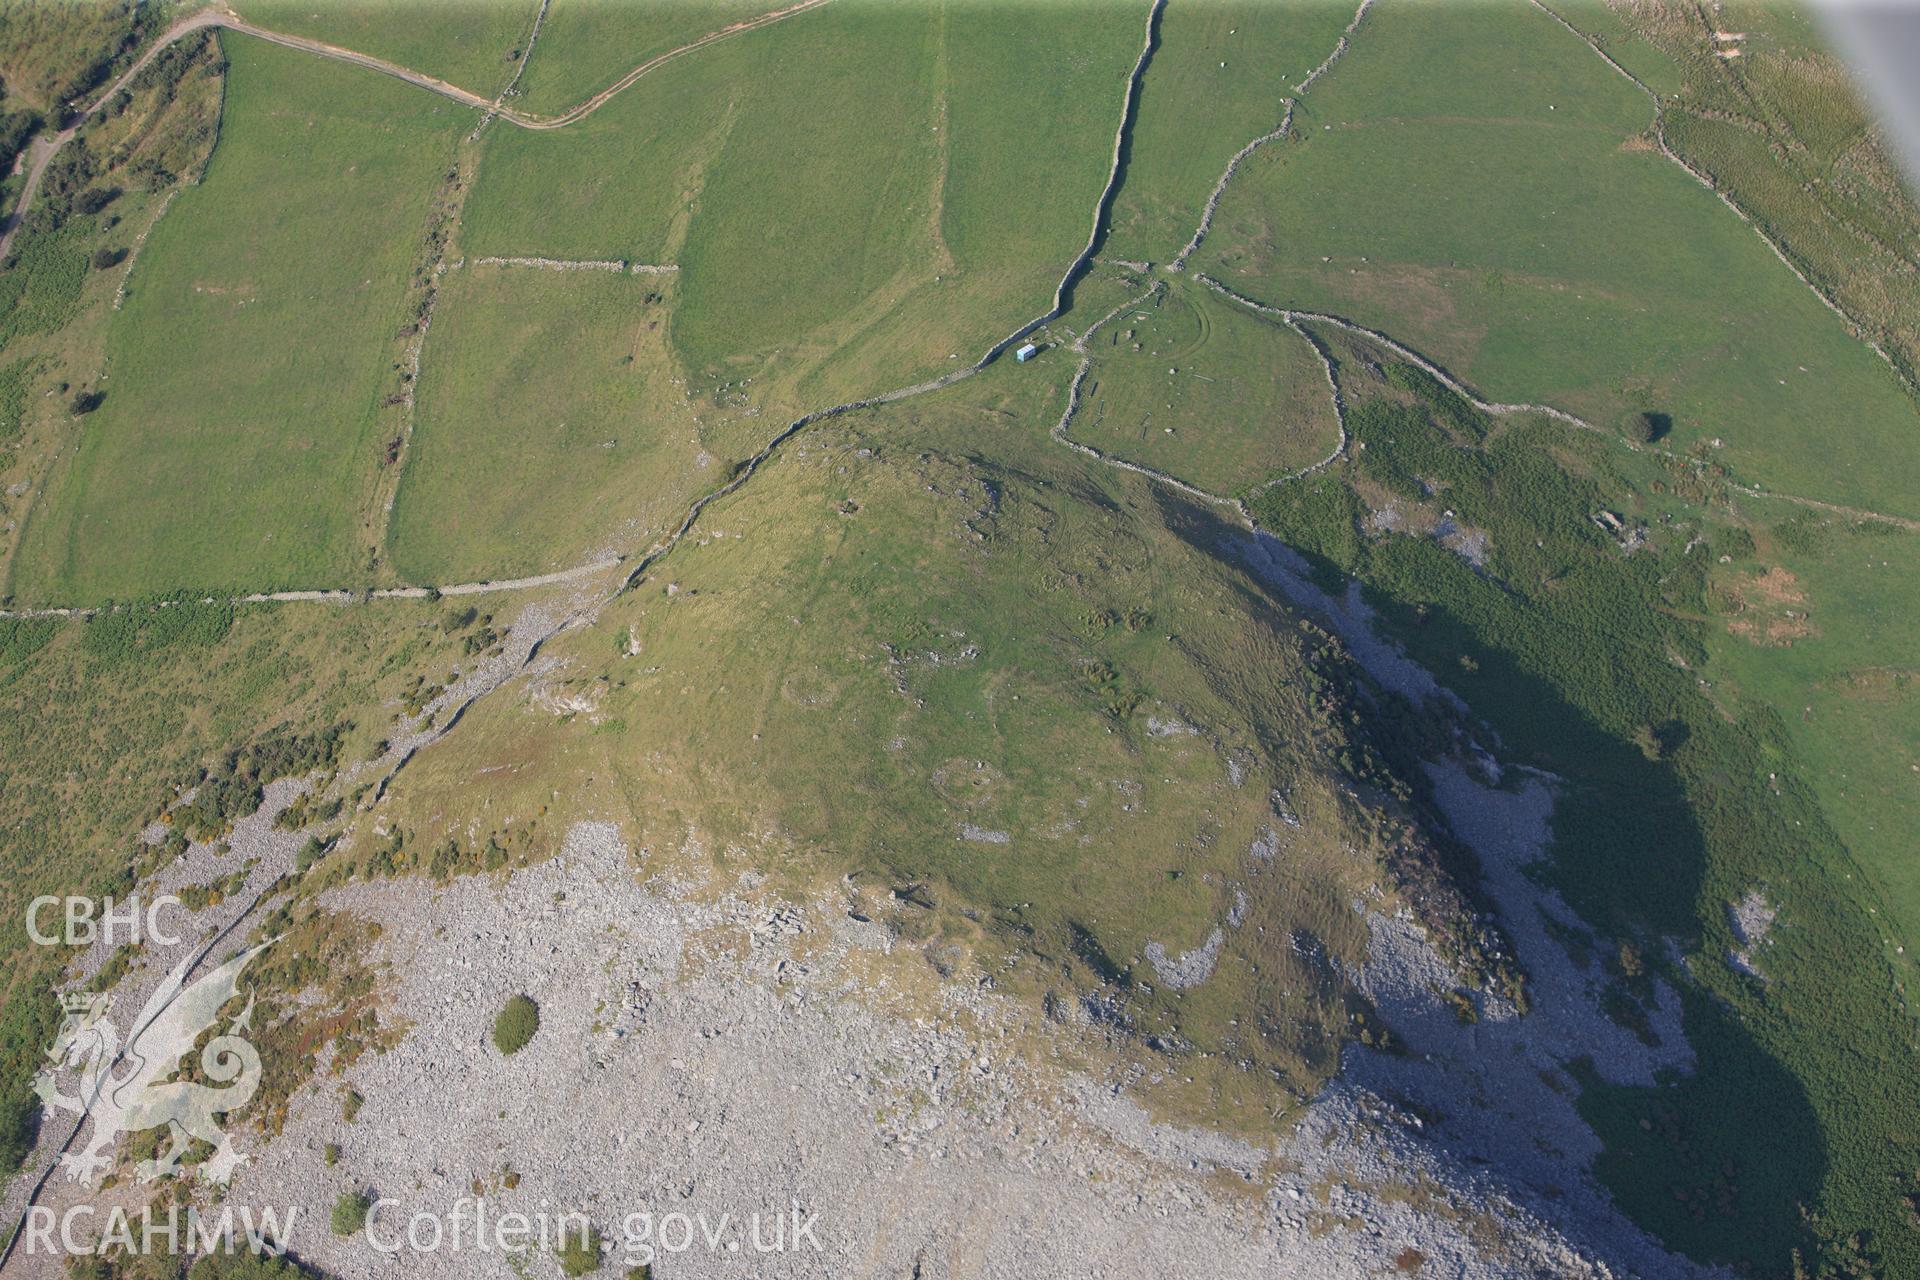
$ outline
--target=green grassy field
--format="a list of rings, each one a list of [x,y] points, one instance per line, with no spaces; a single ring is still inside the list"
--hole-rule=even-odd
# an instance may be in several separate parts
[[[785,7],[792,0],[677,0],[645,5],[622,4],[615,0],[552,0],[532,55],[516,88],[515,107],[536,114],[557,114],[578,105],[640,65],[731,24]]]
[[[233,7],[246,19],[267,29],[316,39],[388,60],[491,98],[511,80],[538,6],[538,0],[239,0]]]
[[[109,331],[105,404],[86,421],[79,444],[30,518],[10,585],[21,600],[82,601],[163,593],[174,589],[336,585],[364,571],[353,546],[379,461],[373,427],[377,406],[394,389],[390,350],[431,199],[457,136],[474,114],[382,77],[234,37],[223,135],[204,184],[182,193],[143,251],[135,283]]]
[[[1233,154],[1245,143],[1276,128],[1293,87],[1331,52],[1356,7],[1339,0],[1313,0],[1285,5],[1217,2],[1169,5],[1161,20],[1160,41],[1141,91],[1124,186],[1116,202],[1104,254],[1111,259],[1164,262],[1175,255],[1193,233],[1207,198]]]
[[[1920,584],[1913,575],[1917,536],[1890,526],[1846,521],[1777,502],[1743,502],[1752,525],[1756,547],[1719,570],[1706,639],[1716,677],[1741,698],[1773,708],[1797,763],[1850,852],[1885,887],[1895,944],[1920,947],[1920,860],[1914,857],[1910,835],[1920,827],[1920,639],[1908,624],[1920,602]]]
[[[665,353],[664,324],[671,305],[671,278],[587,271],[565,272],[471,266],[446,278],[423,359],[415,433],[390,526],[390,558],[401,576],[409,581],[443,582],[536,573],[580,562],[591,548],[643,546],[682,515],[697,489],[717,486],[724,469],[699,465],[697,429]]]
[[[1350,53],[1303,101],[1300,145],[1264,149],[1223,203],[1213,237],[1195,262],[1263,301],[1334,310],[1407,341],[1495,398],[1544,400],[1612,426],[1643,410],[1670,414],[1676,445],[1719,436],[1730,464],[1751,483],[1910,515],[1920,511],[1920,462],[1899,444],[1920,428],[1920,416],[1891,374],[1708,192],[1641,140],[1651,104],[1579,41],[1542,14],[1385,4],[1369,17]],[[1437,56],[1448,63],[1448,75],[1422,74]]]
[[[547,133],[494,132],[468,212],[465,246],[474,253],[675,260],[683,267],[672,337],[676,355],[701,393],[725,390],[727,404],[796,412],[945,371],[1044,309],[1060,273],[1087,237],[1094,200],[1104,181],[1124,83],[1144,30],[1145,9],[1094,2],[991,10],[969,4],[913,9],[850,0],[721,42],[649,75],[578,126]]]
[[[1648,7],[1618,13],[1595,0],[1555,6],[1576,26],[1592,35],[1666,97],[1665,131],[1668,141],[1692,166],[1708,174],[1784,246],[1793,259],[1911,372],[1920,364],[1920,298],[1910,286],[1905,269],[1920,243],[1897,165],[1860,100],[1845,65],[1827,48],[1822,25],[1801,9],[1770,3],[1739,3],[1716,10],[1712,21],[1686,10]],[[1714,39],[1708,26],[1741,35],[1725,42]]]
[[[752,56],[744,79],[758,91],[740,101],[725,143],[710,166],[681,257],[683,294],[670,328],[677,353],[693,374],[716,380],[766,369],[780,349],[821,343],[822,330],[840,330],[908,285],[928,282],[936,272],[936,172],[940,141],[933,75],[940,50],[938,15],[928,10],[854,0],[791,20],[735,42]]]
[[[1547,7],[1597,44],[1649,88],[1670,97],[1681,92],[1686,84],[1686,78],[1678,62],[1644,33],[1633,26],[1605,0],[1552,0]],[[1664,13],[1657,18],[1671,20],[1677,16],[1684,22],[1688,16]]]
[[[1850,1267],[1901,1275],[1920,1253],[1910,1214],[1913,1106],[1883,1068],[1910,1055],[1915,1030],[1902,945],[1914,937],[1915,723],[1905,686],[1915,658],[1900,626],[1914,596],[1904,534],[1745,498],[1728,508],[1727,478],[1912,515],[1912,407],[1891,374],[1714,198],[1640,140],[1652,104],[1563,31],[1535,13],[1380,5],[1344,60],[1304,101],[1299,142],[1267,149],[1228,197],[1197,263],[1265,301],[1334,310],[1408,341],[1496,399],[1541,399],[1615,427],[1636,411],[1671,413],[1674,450],[1717,436],[1725,445],[1671,466],[1546,422],[1488,421],[1362,346],[1343,359],[1343,377],[1358,384],[1357,451],[1336,469],[1258,499],[1255,511],[1283,538],[1361,580],[1389,628],[1499,731],[1509,752],[1560,775],[1553,878],[1586,917],[1614,938],[1676,938],[1687,955],[1687,1032],[1700,1068],[1651,1091],[1586,1083],[1581,1104],[1608,1147],[1596,1168],[1624,1209],[1674,1248],[1771,1272],[1841,1273]],[[1744,171],[1779,229],[1838,234],[1781,181],[1762,189],[1764,139],[1707,121],[1688,121],[1675,140],[1703,151],[1714,128],[1754,154]],[[1764,985],[1729,968],[1728,904],[1758,889],[1786,922],[1763,956]],[[1568,9],[1651,84],[1677,92],[1682,75],[1646,37],[1586,5]],[[1486,539],[1480,566],[1424,534],[1440,504]],[[1598,508],[1647,524],[1645,546],[1624,557],[1589,519]]]
[[[1291,329],[1237,307],[1202,288],[1177,284],[1112,321],[1087,345],[1095,360],[1068,435],[1115,456],[1138,462],[1220,494],[1237,493],[1326,456],[1338,441],[1338,426],[1324,368],[1308,342]]]
[[[11,264],[0,277],[0,484],[0,594],[4,593],[22,526],[39,499],[45,475],[72,446],[81,424],[71,413],[73,387],[92,387],[103,366],[112,302],[136,264],[145,233],[171,201],[181,176],[197,174],[213,146],[225,76],[211,35],[164,53],[144,71],[130,91],[81,135],[92,183],[120,190],[107,208],[93,215],[71,210],[59,226],[49,231],[38,224],[79,195],[79,190],[38,203],[39,216],[24,225],[10,251]],[[113,259],[104,269],[95,262],[103,251]]]
[[[889,319],[890,327],[909,333],[934,327],[963,358],[977,354],[1022,321],[1044,312],[1061,273],[1087,239],[1095,200],[1107,178],[1125,82],[1143,41],[1146,5],[1089,0],[1017,6],[1013,9],[958,2],[947,13],[947,56],[943,69],[946,133],[945,173],[939,188],[940,239],[954,266]]]

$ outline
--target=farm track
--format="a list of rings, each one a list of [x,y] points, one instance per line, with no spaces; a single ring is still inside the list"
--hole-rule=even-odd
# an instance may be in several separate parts
[[[69,124],[51,137],[33,141],[26,179],[0,239],[0,261],[5,258],[21,220],[30,209],[49,161],[76,135],[84,123],[152,61],[164,49],[194,33],[210,29],[229,30],[295,50],[343,62],[389,76],[484,112],[473,138],[496,116],[526,130],[559,129],[589,116],[658,67],[728,37],[769,25],[825,4],[831,0],[801,0],[796,4],[723,27],[638,65],[612,85],[558,116],[543,116],[520,112],[503,104],[519,80],[519,70],[499,95],[491,98],[433,76],[372,55],[313,39],[261,27],[224,8],[206,7],[173,24],[151,43],[125,72],[106,87],[91,104],[78,110]],[[520,65],[523,69],[546,13],[543,4]]]
[[[206,10],[215,17],[200,26],[215,25],[286,47],[360,66],[411,84],[485,112],[481,125],[495,118],[529,130],[557,130],[587,118],[649,73],[666,64],[723,39],[775,23],[827,4],[832,0],[802,0],[790,6],[736,22],[659,55],[633,68],[615,83],[572,108],[555,116],[522,112],[503,103],[519,76],[499,96],[491,98],[450,82],[377,57],[323,41],[259,27],[228,11]]]
[[[504,101],[514,93],[532,56],[551,4],[551,0],[540,0],[528,38],[520,50],[513,74],[494,101],[493,107],[485,114],[467,138],[468,143],[476,142],[486,127],[498,114]]]

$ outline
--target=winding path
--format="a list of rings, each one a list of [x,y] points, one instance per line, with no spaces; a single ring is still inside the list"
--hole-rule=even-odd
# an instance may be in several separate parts
[[[827,0],[802,0],[787,7],[736,22],[659,55],[633,68],[615,83],[565,112],[553,116],[522,112],[503,103],[513,85],[494,98],[375,56],[311,38],[260,27],[227,10],[203,10],[214,17],[198,26],[218,26],[276,44],[344,62],[388,75],[487,113],[482,123],[494,117],[528,130],[548,130],[562,128],[586,118],[648,74],[666,64],[723,39],[775,23],[831,2]],[[161,42],[173,37],[171,29]]]
[[[14,207],[7,218],[4,232],[0,234],[0,263],[6,259],[18,227],[31,206],[48,165],[59,150],[75,137],[88,118],[130,82],[165,48],[195,32],[222,25],[222,16],[217,10],[205,9],[175,23],[138,56],[128,69],[111,83],[92,103],[76,112],[70,123],[51,137],[36,137],[30,147],[25,181]]]
[[[141,53],[134,63],[86,106],[76,111],[70,123],[50,138],[38,138],[32,143],[26,180],[0,240],[0,261],[4,261],[19,223],[29,211],[49,161],[77,134],[82,125],[166,48],[191,34],[210,29],[227,29],[274,44],[354,65],[406,82],[483,112],[479,128],[495,117],[532,131],[557,129],[584,119],[649,73],[663,65],[720,40],[789,18],[831,2],[827,0],[802,0],[787,7],[735,22],[642,63],[606,89],[555,117],[526,113],[504,105],[519,77],[518,73],[499,95],[491,97],[379,57],[315,39],[261,27],[223,6],[204,7],[170,26]],[[534,38],[545,15],[544,3],[535,23]]]

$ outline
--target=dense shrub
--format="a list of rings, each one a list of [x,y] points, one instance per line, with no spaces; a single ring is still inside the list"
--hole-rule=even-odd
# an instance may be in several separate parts
[[[161,607],[157,605],[130,606],[89,619],[82,632],[81,647],[95,666],[107,666],[142,659],[165,649],[208,646],[224,638],[232,622],[233,612],[230,604],[205,604],[195,600],[177,599]]]
[[[187,1273],[187,1280],[319,1280],[320,1274],[284,1256],[276,1257],[254,1252],[218,1252],[198,1259]]]
[[[18,983],[0,1010],[0,1068],[6,1073],[0,1076],[0,1177],[16,1171],[32,1149],[37,1133],[40,1116],[39,1100],[32,1090],[31,1079],[45,1049],[51,1044],[61,1021],[61,1009],[49,986],[32,981]]]
[[[0,274],[0,346],[5,346],[18,337],[52,332],[64,326],[77,312],[89,268],[89,255],[80,242],[82,234],[78,223],[61,228],[57,217],[41,215],[47,211],[38,207],[22,220],[6,271]]]
[[[1669,435],[1673,426],[1671,416],[1663,412],[1647,411],[1635,416],[1631,424],[1633,437],[1642,444],[1653,444]]]
[[[109,187],[95,187],[84,190],[75,197],[73,204],[74,209],[81,214],[90,215],[98,214],[120,196],[120,189]]]
[[[1349,412],[1353,458],[1292,490],[1272,490],[1254,503],[1263,525],[1310,557],[1337,589],[1358,578],[1383,630],[1448,682],[1500,736],[1503,758],[1557,773],[1551,880],[1614,954],[1609,1015],[1641,1033],[1651,970],[1672,978],[1665,939],[1724,946],[1724,904],[1753,884],[1792,884],[1798,950],[1770,954],[1775,986],[1764,994],[1722,965],[1699,966],[1676,981],[1698,1069],[1651,1087],[1609,1084],[1588,1070],[1578,1104],[1606,1146],[1595,1169],[1629,1215],[1677,1248],[1753,1268],[1799,1251],[1810,1275],[1861,1274],[1853,1240],[1823,1235],[1825,1221],[1869,1224],[1859,1235],[1886,1251],[1911,1249],[1911,1201],[1893,1191],[1911,1178],[1912,1156],[1883,1136],[1914,1131],[1915,1105],[1895,1074],[1859,1071],[1858,1063],[1904,1060],[1910,1016],[1872,964],[1881,931],[1832,871],[1853,866],[1800,779],[1778,718],[1748,703],[1737,717],[1705,694],[1703,604],[1715,555],[1698,553],[1694,540],[1662,535],[1628,556],[1590,518],[1597,509],[1624,508],[1632,490],[1601,449],[1541,423],[1516,420],[1491,433],[1419,372],[1387,370],[1386,380],[1420,402],[1362,401]],[[1487,533],[1486,562],[1472,563],[1428,537],[1365,537],[1359,483],[1416,501],[1444,501],[1457,523]],[[1832,520],[1802,512],[1771,530],[1777,546],[1816,549],[1844,534]],[[1702,480],[1694,502],[1709,496],[1710,466],[1678,459],[1672,474]],[[1714,529],[1725,555],[1753,554],[1752,535]]]
[[[199,779],[193,800],[174,810],[174,825],[202,839],[222,834],[233,822],[256,811],[262,800],[265,784],[279,778],[296,777],[318,770],[331,768],[337,761],[342,739],[352,726],[340,722],[319,732],[300,734],[285,730],[228,752]]]
[[[330,1227],[337,1236],[349,1236],[361,1230],[365,1225],[372,1203],[370,1197],[361,1191],[343,1192],[336,1201],[331,1212]]]
[[[493,1029],[493,1042],[502,1055],[512,1055],[527,1045],[537,1032],[539,1025],[538,1005],[528,995],[520,994],[509,999],[496,1018]]]
[[[29,110],[0,112],[0,172],[10,172],[16,158],[27,146],[34,133],[40,128],[42,122],[38,114]]]
[[[54,619],[0,619],[0,667],[24,661],[42,648],[52,639],[57,625]]]
[[[563,1240],[554,1253],[564,1275],[571,1277],[580,1277],[598,1270],[602,1262],[602,1238],[597,1229],[589,1227],[583,1234],[570,1229],[563,1231]]]
[[[0,441],[4,441],[18,434],[24,422],[30,369],[29,361],[22,359],[0,369]]]

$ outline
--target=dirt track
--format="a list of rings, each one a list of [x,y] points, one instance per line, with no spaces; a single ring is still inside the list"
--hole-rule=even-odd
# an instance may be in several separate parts
[[[831,2],[827,0],[800,0],[795,4],[728,25],[640,64],[609,87],[558,116],[532,115],[503,105],[504,93],[496,99],[375,56],[321,41],[257,26],[224,7],[203,8],[167,28],[120,77],[77,112],[71,124],[51,137],[36,139],[31,149],[26,181],[0,239],[0,260],[4,260],[21,219],[29,211],[48,162],[76,135],[81,125],[137,75],[159,52],[193,33],[215,28],[235,31],[277,45],[344,62],[396,78],[526,129],[543,130],[560,128],[585,118],[650,72],[671,61],[720,40],[782,20]]]
[[[13,210],[7,217],[5,231],[0,236],[0,262],[6,259],[19,223],[29,209],[48,164],[63,146],[74,137],[88,118],[127,84],[163,50],[180,39],[195,32],[224,24],[218,11],[209,9],[200,11],[175,24],[141,54],[125,73],[112,82],[91,104],[78,112],[72,123],[49,138],[36,138],[31,146],[26,180]]]

